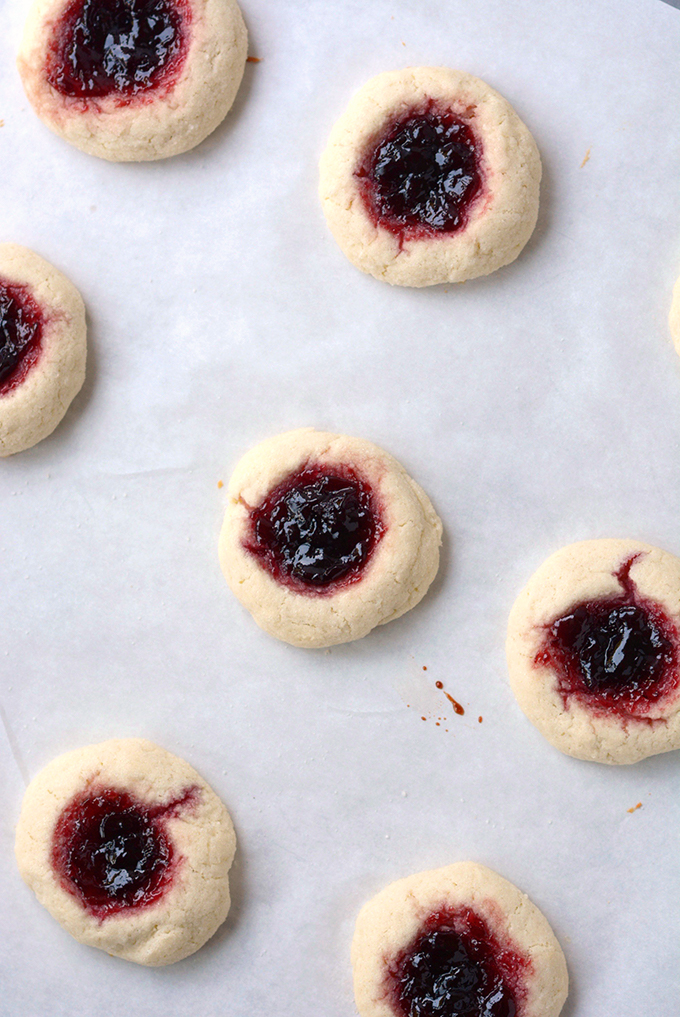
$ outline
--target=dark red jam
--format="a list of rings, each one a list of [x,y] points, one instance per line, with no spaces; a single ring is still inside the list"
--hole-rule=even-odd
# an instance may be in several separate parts
[[[179,797],[164,805],[150,806],[139,801],[130,794],[112,788],[100,787],[86,790],[74,798],[62,811],[55,828],[52,845],[52,863],[64,888],[78,898],[86,909],[99,919],[134,908],[143,908],[156,902],[170,885],[179,860],[164,827],[166,820],[194,804],[200,792],[198,788],[189,788]]]
[[[74,0],[66,9],[55,30],[48,60],[47,75],[49,84],[64,96],[86,99],[94,99],[112,95],[129,98],[147,90],[172,87],[185,59],[186,32],[189,16],[186,0]]]
[[[23,381],[30,368],[35,364],[40,354],[44,321],[44,317],[39,306],[32,296],[28,287],[0,280],[0,396],[8,393]]]
[[[436,912],[429,918],[416,938],[389,968],[386,989],[397,1017],[518,1017],[525,994],[525,979],[531,967],[531,961],[517,952],[508,944],[502,944],[481,917],[468,907]]]
[[[631,566],[641,555],[632,555],[614,575],[622,587],[621,594],[575,604],[568,613],[556,619],[546,627],[543,644],[535,659],[536,664],[551,667],[557,676],[558,689],[565,703],[572,697],[593,709],[644,716],[655,703],[678,688],[680,680],[678,649],[680,645],[678,631],[662,605],[641,595],[630,575]]]
[[[422,109],[409,111],[392,122],[382,136],[369,150],[356,172],[364,202],[373,221],[405,240],[455,232],[465,227],[473,203],[482,190],[481,147],[469,123],[430,99]]]
[[[359,579],[384,531],[377,501],[370,487],[351,467],[309,465],[279,483],[260,505],[250,510],[251,532],[244,546],[259,559],[263,567],[277,580],[302,593],[322,593],[336,591],[338,586],[355,582]]]

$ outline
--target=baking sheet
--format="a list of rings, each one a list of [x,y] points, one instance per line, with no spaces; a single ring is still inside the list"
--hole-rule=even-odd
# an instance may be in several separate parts
[[[634,536],[680,554],[680,366],[666,324],[672,284],[680,267],[678,12],[659,0],[596,0],[589,4],[551,0],[442,0],[353,2],[243,0],[252,56],[236,105],[221,128],[193,153],[153,165],[111,165],[79,153],[43,128],[24,98],[13,63],[27,7],[5,0],[0,11],[1,239],[30,246],[71,276],[87,304],[91,353],[86,386],[55,435],[0,467],[2,810],[0,827],[1,1011],[11,1016],[154,1015],[344,1017],[354,1014],[348,951],[360,904],[396,877],[470,857],[520,885],[546,914],[567,954],[572,985],[564,1017],[676,1013],[678,986],[677,752],[618,769],[579,762],[552,749],[521,715],[509,688],[504,660],[505,624],[514,596],[544,557],[567,542],[599,536]],[[358,272],[345,260],[326,229],[316,196],[318,156],[352,92],[382,70],[415,64],[450,65],[478,74],[506,95],[533,131],[545,164],[537,231],[517,262],[485,280],[427,290],[393,289]],[[81,946],[64,933],[20,882],[13,860],[13,831],[26,781],[56,754],[103,738],[147,736],[194,764],[228,804],[239,834],[231,914],[219,934],[195,956],[168,969],[145,970]],[[219,573],[216,546],[230,470],[242,452],[269,435],[304,424],[364,436],[393,452],[429,493],[446,526],[442,571],[426,600],[410,614],[357,643],[322,651],[295,650],[261,633],[231,596]],[[455,716],[436,681],[466,708]]]

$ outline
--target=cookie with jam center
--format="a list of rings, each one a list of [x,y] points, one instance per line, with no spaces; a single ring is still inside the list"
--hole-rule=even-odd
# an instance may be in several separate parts
[[[378,75],[360,89],[334,127],[320,163],[320,197],[328,225],[344,253],[358,268],[386,282],[410,287],[464,281],[488,274],[515,260],[533,233],[538,214],[541,165],[539,153],[531,134],[507,101],[486,83],[470,74],[446,68],[415,67]]]
[[[357,919],[351,952],[356,1002],[360,1017],[558,1017],[568,993],[568,976],[564,955],[545,917],[523,892],[493,871],[474,862],[462,862],[400,879],[384,889],[363,907]]]
[[[238,464],[228,486],[228,501],[219,543],[220,563],[230,588],[266,632],[300,647],[324,647],[361,638],[377,626],[402,616],[422,599],[438,571],[442,526],[426,494],[391,455],[366,440],[306,428],[274,437],[253,448]]]
[[[24,88],[36,113],[50,129],[81,150],[111,161],[139,161],[160,159],[188,151],[205,139],[222,121],[232,105],[242,79],[247,53],[247,32],[236,0],[35,0],[27,19],[17,63]]]
[[[554,746],[577,758],[607,763],[632,763],[655,754],[680,748],[680,559],[648,544],[631,540],[604,539],[580,542],[557,551],[537,570],[515,602],[508,621],[507,655],[511,687],[524,713]]]

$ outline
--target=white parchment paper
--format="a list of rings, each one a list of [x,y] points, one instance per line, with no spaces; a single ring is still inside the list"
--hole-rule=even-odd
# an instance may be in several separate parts
[[[0,238],[32,247],[74,279],[88,305],[90,355],[87,385],[53,437],[0,465],[0,767],[3,809],[0,824],[1,1012],[12,1017],[157,1017],[350,1017],[355,1013],[348,953],[355,915],[363,902],[395,877],[468,858],[487,864],[524,889],[546,914],[566,952],[572,981],[564,1017],[671,1017],[678,1011],[678,753],[619,768],[578,762],[552,749],[521,715],[508,686],[504,657],[505,621],[517,591],[547,555],[567,542],[599,536],[634,536],[680,554],[680,363],[666,330],[671,288],[680,267],[678,11],[657,0],[337,0],[243,0],[252,56],[237,103],[222,127],[194,153],[152,165],[111,165],[79,153],[44,129],[26,102],[13,64],[27,5],[5,0],[0,8]],[[326,229],[316,195],[318,157],[350,94],[377,72],[411,64],[451,65],[478,74],[507,96],[533,132],[545,162],[538,230],[517,262],[485,280],[429,290],[393,289],[358,272],[345,260]],[[78,945],[42,910],[15,872],[12,834],[26,780],[58,753],[104,738],[147,736],[194,764],[229,805],[239,834],[231,916],[213,942],[170,970],[144,970]],[[230,470],[242,452],[265,437],[303,424],[364,436],[389,449],[427,490],[444,521],[446,540],[441,575],[420,608],[359,642],[324,652],[295,650],[262,634],[233,598],[219,573],[216,546]],[[455,716],[437,681],[466,708]]]

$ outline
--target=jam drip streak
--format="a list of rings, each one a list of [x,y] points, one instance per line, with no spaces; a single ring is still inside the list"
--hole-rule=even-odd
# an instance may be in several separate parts
[[[575,604],[568,613],[554,620],[546,629],[542,647],[534,661],[538,665],[551,667],[557,675],[558,689],[565,703],[572,696],[594,708],[643,714],[661,698],[678,687],[678,632],[661,605],[641,595],[630,575],[631,567],[640,556],[636,554],[628,558],[614,575],[622,587],[622,594]]]
[[[452,234],[466,226],[472,204],[482,189],[480,162],[481,147],[468,123],[430,99],[422,109],[409,111],[391,124],[382,138],[372,146],[356,172],[364,202],[373,221],[404,239],[412,239],[440,234]]]
[[[469,908],[460,908],[453,911],[442,911],[431,916],[418,936],[389,969],[387,989],[398,1017],[517,1017],[519,1001],[523,998],[525,973],[531,965],[528,959],[500,944],[483,919]]]
[[[52,847],[52,863],[64,888],[78,898],[87,911],[100,919],[133,908],[143,908],[156,902],[170,885],[178,860],[163,825],[167,820],[194,804],[200,792],[198,788],[189,788],[179,797],[164,805],[149,806],[135,799],[131,794],[111,788],[88,789],[74,798],[61,813],[55,828]]]
[[[270,493],[260,506],[250,510],[250,534],[244,545],[276,580],[301,593],[325,593],[358,580],[384,530],[371,488],[348,466],[307,466],[287,478]]]
[[[40,309],[27,287],[0,280],[0,395],[8,393],[23,381],[30,368],[34,365],[40,355],[44,319]]]
[[[183,26],[188,22],[183,0],[75,0],[65,12],[57,27],[51,49],[47,75],[49,84],[64,96],[82,98],[102,98],[111,94],[130,98],[140,92],[155,88],[172,86],[182,60],[185,47]]]

